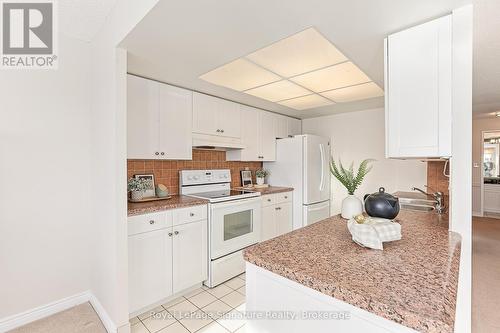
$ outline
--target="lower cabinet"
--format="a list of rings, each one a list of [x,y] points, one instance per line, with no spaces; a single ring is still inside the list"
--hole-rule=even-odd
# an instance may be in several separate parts
[[[286,192],[284,193],[272,194],[263,196],[262,219],[262,241],[264,241],[281,235],[291,231],[293,227],[292,212],[292,192]]]
[[[128,243],[129,297],[129,313],[134,313],[155,305],[176,293],[201,283],[208,278],[207,227],[207,206],[197,206],[162,212],[129,217],[128,221],[129,231]]]

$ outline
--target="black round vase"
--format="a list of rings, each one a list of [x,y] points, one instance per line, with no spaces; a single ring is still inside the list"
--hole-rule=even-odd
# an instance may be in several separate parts
[[[394,219],[398,214],[400,210],[399,199],[385,192],[385,188],[381,187],[378,192],[371,194],[365,194],[364,199],[365,211],[369,216],[382,218],[389,219]]]

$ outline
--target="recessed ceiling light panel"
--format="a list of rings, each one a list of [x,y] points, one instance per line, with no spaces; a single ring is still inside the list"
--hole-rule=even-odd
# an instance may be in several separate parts
[[[371,82],[363,84],[327,91],[320,94],[338,103],[344,102],[348,102],[383,96],[384,94],[383,90],[374,82]]]
[[[286,78],[342,62],[348,60],[335,46],[324,37],[314,28],[309,28],[250,54],[246,58]]]
[[[330,105],[335,103],[321,96],[316,94],[305,96],[287,100],[278,102],[280,104],[297,110],[301,110],[310,109],[322,106]]]
[[[245,93],[268,100],[272,102],[283,100],[306,95],[311,94],[309,90],[303,88],[287,80],[284,80],[277,82],[266,85],[249,90],[245,91]]]
[[[370,78],[355,65],[351,62],[344,62],[346,63],[339,64],[315,71],[291,78],[290,80],[311,90],[318,93],[329,90],[341,88],[371,81]]]
[[[200,76],[200,78],[211,83],[229,88],[234,90],[241,91],[280,80],[281,78],[277,75],[254,64],[244,59],[240,58],[227,64],[213,70]]]

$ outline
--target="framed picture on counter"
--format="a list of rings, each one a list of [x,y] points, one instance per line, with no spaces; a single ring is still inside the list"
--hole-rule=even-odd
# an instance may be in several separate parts
[[[138,174],[133,176],[137,179],[142,179],[146,180],[150,182],[150,187],[146,190],[144,192],[144,197],[154,197],[155,195],[155,186],[154,175],[152,174]]]
[[[252,177],[252,172],[249,170],[242,170],[241,172],[240,170],[241,178],[241,183],[243,187],[251,187],[253,186]]]

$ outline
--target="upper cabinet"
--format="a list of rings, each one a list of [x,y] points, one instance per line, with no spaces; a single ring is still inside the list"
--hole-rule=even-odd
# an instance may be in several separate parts
[[[452,39],[451,16],[446,16],[391,35],[385,41],[385,105],[386,127],[386,156],[390,158],[451,157],[452,69]]]
[[[241,105],[241,143],[246,147],[243,149],[235,150],[231,150],[226,153],[227,160],[246,161],[274,161],[276,157],[275,115],[252,107]]]
[[[193,126],[192,131],[195,133],[215,136],[237,138],[241,138],[241,123],[240,106],[239,104],[222,99],[195,92],[193,94]]]
[[[192,91],[186,90],[128,74],[127,125],[127,159],[192,159],[192,134],[191,130],[192,122]]]
[[[291,136],[298,135],[302,134],[302,121],[298,119],[287,117],[287,128],[288,136]]]
[[[289,137],[295,135],[301,134],[301,120],[277,114],[274,114],[274,125],[275,129],[274,130],[276,138],[280,139]]]

